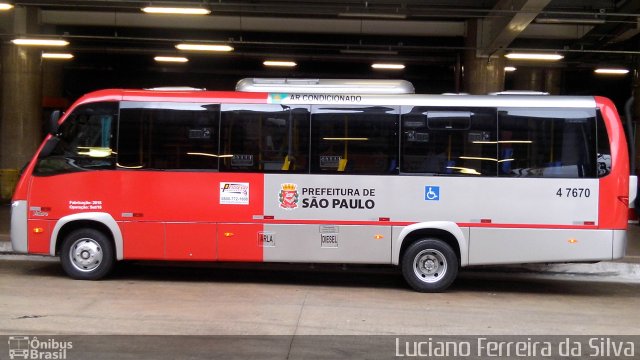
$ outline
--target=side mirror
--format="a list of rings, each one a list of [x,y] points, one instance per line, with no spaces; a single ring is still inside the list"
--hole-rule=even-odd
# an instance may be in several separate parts
[[[59,129],[58,121],[59,121],[61,113],[60,110],[56,110],[51,113],[51,114],[49,122],[49,133],[53,135],[56,135]]]

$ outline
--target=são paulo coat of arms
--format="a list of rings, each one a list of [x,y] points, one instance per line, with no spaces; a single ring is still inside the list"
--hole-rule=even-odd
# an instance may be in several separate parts
[[[292,210],[298,207],[298,199],[299,197],[297,189],[297,185],[292,183],[287,183],[285,184],[281,184],[281,189],[279,193],[279,207],[286,210]]]

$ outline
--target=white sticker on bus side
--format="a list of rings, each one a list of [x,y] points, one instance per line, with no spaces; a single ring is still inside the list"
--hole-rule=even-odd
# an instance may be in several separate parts
[[[249,193],[250,187],[249,183],[245,182],[220,182],[220,205],[249,205]]]

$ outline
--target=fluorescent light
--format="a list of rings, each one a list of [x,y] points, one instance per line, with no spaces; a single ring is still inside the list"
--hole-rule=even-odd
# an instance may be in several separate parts
[[[592,25],[596,25],[605,24],[605,19],[585,18],[582,19],[578,18],[546,18],[536,18],[534,23],[543,24],[575,24]]]
[[[400,70],[405,68],[405,65],[401,64],[381,63],[375,63],[371,65],[372,68],[377,69],[383,69]]]
[[[448,169],[457,170],[461,173],[463,174],[478,175],[482,175],[477,170],[470,168],[460,167],[450,166],[445,167]]]
[[[297,63],[292,61],[281,61],[265,60],[263,63],[263,65],[267,66],[286,67],[293,67],[297,66]]]
[[[0,11],[7,10],[9,10],[13,8],[13,5],[8,3],[0,3]]]
[[[479,157],[461,156],[458,158],[465,160],[472,160],[489,161],[493,161],[497,162],[499,160],[495,158]]]
[[[42,58],[47,59],[55,59],[66,60],[74,58],[74,55],[69,53],[42,53]]]
[[[80,155],[86,155],[90,157],[98,158],[102,158],[111,156],[113,152],[111,148],[103,147],[77,147],[78,150],[86,150],[84,151],[78,151],[79,156]]]
[[[187,155],[197,156],[201,156],[219,158],[231,158],[235,155],[227,154],[220,155],[208,153],[192,152],[187,152]]]
[[[166,7],[153,7],[149,6],[151,7],[146,7],[141,9],[143,12],[151,14],[171,14],[192,15],[207,15],[211,13],[210,9],[202,8],[188,8]]]
[[[10,41],[16,45],[37,46],[67,46],[70,42],[63,40],[41,39],[28,39],[23,38],[19,39],[15,39]]]
[[[622,75],[626,74],[630,71],[628,69],[616,68],[599,68],[594,70],[595,73],[599,74],[603,74]]]
[[[533,142],[529,140],[504,140],[502,141],[474,141],[471,143],[476,144],[532,144]]]
[[[369,139],[370,138],[362,137],[346,137],[342,138],[338,137],[324,137],[323,140],[328,141],[368,141]]]
[[[193,44],[183,43],[181,44],[177,44],[175,47],[180,50],[193,51],[204,51],[225,52],[229,52],[234,50],[234,48],[230,46],[226,45],[217,45],[197,44]]]
[[[218,158],[229,158],[234,156],[232,155],[220,155],[208,153],[194,152],[187,152],[187,155],[198,156],[202,156]]]
[[[116,166],[120,168],[129,169],[142,169],[143,167],[143,165],[129,166],[122,165],[118,163],[116,163]]]
[[[491,161],[498,162],[498,163],[505,162],[514,161],[514,159],[512,158],[505,159],[499,160],[495,158],[477,157],[460,156],[460,159],[469,160]]]
[[[155,61],[160,62],[169,62],[184,63],[188,62],[188,58],[184,57],[161,56],[155,56],[154,59]]]
[[[506,66],[504,69],[505,72],[511,72],[516,71],[516,67],[510,66]]]
[[[555,61],[560,60],[564,58],[564,56],[559,54],[541,53],[509,53],[504,56],[510,59],[523,60],[536,60]]]

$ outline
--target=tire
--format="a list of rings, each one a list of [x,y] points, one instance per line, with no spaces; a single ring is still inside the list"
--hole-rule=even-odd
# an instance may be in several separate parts
[[[401,266],[404,279],[414,290],[421,292],[441,292],[447,289],[453,282],[457,276],[459,263],[457,256],[453,249],[448,244],[441,240],[437,239],[423,239],[413,243],[404,251],[401,261]]]
[[[112,269],[115,263],[113,246],[111,241],[104,233],[94,229],[86,228],[73,231],[63,240],[60,256],[62,267],[66,274],[73,279],[88,280],[97,280],[106,276]]]

